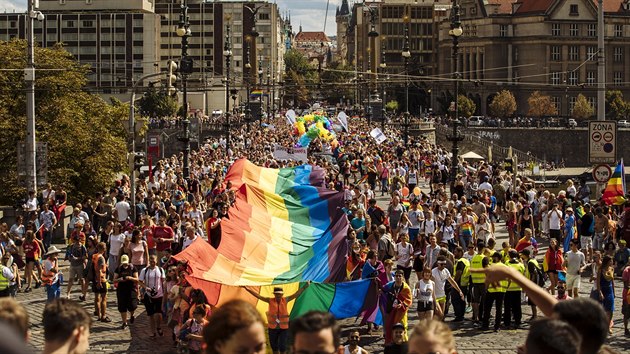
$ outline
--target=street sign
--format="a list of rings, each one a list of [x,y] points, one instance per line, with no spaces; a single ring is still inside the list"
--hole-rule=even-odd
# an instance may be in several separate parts
[[[612,170],[610,166],[605,164],[601,164],[594,167],[592,173],[593,179],[597,182],[602,184],[607,183],[610,178],[612,174]]]
[[[617,124],[615,121],[589,121],[589,162],[592,164],[612,164],[616,163],[616,158],[617,148],[616,150]]]

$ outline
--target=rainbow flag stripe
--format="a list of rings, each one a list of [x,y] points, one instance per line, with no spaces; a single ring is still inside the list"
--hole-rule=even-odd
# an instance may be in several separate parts
[[[309,280],[316,282],[332,282],[343,281],[346,276],[347,243],[345,239],[349,222],[341,209],[343,202],[343,194],[324,188],[324,172],[321,168],[305,165],[293,168],[277,169],[263,168],[243,159],[233,163],[226,177],[236,189],[236,200],[229,212],[229,217],[221,221],[222,237],[220,247],[216,249],[200,239],[175,257],[179,260],[188,260],[192,272],[189,277],[227,285],[240,286],[283,284]]]
[[[606,187],[602,195],[602,200],[608,205],[620,205],[626,202],[625,196],[626,192],[625,177],[623,158],[618,164],[613,173],[611,177],[607,183]]]

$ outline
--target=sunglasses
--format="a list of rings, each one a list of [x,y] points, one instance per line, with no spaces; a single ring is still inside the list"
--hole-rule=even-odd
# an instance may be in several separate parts
[[[351,336],[350,339],[353,340],[359,340],[359,337],[357,336]]]

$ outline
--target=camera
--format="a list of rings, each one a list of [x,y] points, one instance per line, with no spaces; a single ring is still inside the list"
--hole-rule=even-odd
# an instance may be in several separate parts
[[[157,295],[157,290],[154,288],[150,288],[149,291],[148,290],[150,296],[152,297],[156,297]]]

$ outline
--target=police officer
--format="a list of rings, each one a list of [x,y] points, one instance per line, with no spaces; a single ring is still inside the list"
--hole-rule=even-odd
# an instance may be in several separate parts
[[[508,286],[508,280],[503,280],[496,286],[490,285],[487,290],[484,302],[482,325],[481,330],[488,330],[489,326],[490,316],[493,304],[496,306],[495,313],[495,321],[494,328],[495,332],[499,330],[502,317],[503,304],[506,290]],[[499,252],[495,252],[492,256],[492,264],[494,265],[507,267],[501,261],[502,257]]]
[[[520,325],[522,317],[521,304],[521,299],[522,287],[515,282],[509,280],[505,298],[505,304],[504,323],[506,327],[511,327],[512,314],[514,318],[514,328],[518,328]],[[507,265],[517,270],[521,274],[525,275],[525,266],[520,261],[518,252],[514,249],[510,249],[508,252],[509,258]]]

